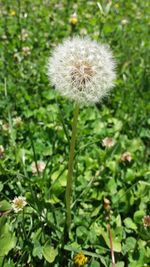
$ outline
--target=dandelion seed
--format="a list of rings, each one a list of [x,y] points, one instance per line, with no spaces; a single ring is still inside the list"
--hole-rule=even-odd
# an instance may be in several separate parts
[[[38,172],[42,173],[44,171],[46,164],[42,161],[38,161],[36,166],[35,162],[33,162],[31,166],[33,175],[37,174]]]
[[[76,255],[74,258],[74,262],[76,266],[81,267],[79,266],[83,266],[88,262],[88,258],[82,253],[84,252],[81,252],[77,254]]]
[[[16,196],[12,202],[12,208],[16,213],[20,211],[27,205],[26,198],[21,196],[17,197]]]
[[[48,64],[48,74],[50,82],[61,95],[69,98],[79,103],[82,103],[86,105],[93,104],[98,102],[108,94],[110,90],[114,85],[115,73],[115,63],[111,52],[108,46],[99,44],[95,41],[91,41],[88,37],[83,38],[75,37],[71,39],[67,39],[61,44],[56,47],[52,55],[49,59]]]
[[[115,140],[113,138],[107,137],[102,140],[102,145],[109,148],[114,146],[115,144]]]
[[[126,161],[131,162],[132,158],[131,153],[127,151],[128,152],[124,152],[121,156],[121,161]]]

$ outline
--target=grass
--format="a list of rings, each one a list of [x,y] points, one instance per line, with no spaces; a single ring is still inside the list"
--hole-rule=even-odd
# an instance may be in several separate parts
[[[149,100],[149,22],[149,5],[148,1],[89,1],[58,1],[2,0],[0,6],[0,48],[1,52],[0,71],[0,125],[1,129],[0,144],[0,193],[1,198],[0,207],[1,216],[0,221],[0,267],[51,266],[74,266],[73,259],[76,253],[83,251],[88,258],[87,266],[95,267],[102,266],[111,266],[110,242],[107,230],[108,222],[104,201],[106,197],[110,202],[111,214],[109,222],[111,226],[113,243],[116,262],[116,267],[149,267],[150,250],[149,243],[150,237],[148,227],[144,227],[143,222],[144,215],[149,215],[149,201],[150,171],[148,167],[149,155],[150,120],[148,116],[150,107]],[[91,38],[110,45],[117,61],[117,79],[115,88],[108,99],[93,107],[82,108],[78,120],[78,134],[76,146],[74,176],[71,235],[67,244],[62,249],[63,232],[65,217],[65,206],[64,202],[66,183],[69,146],[68,141],[71,135],[71,124],[73,112],[73,105],[67,100],[60,97],[49,84],[46,72],[47,59],[55,46],[65,38],[72,35],[72,27],[69,22],[70,16],[77,9],[78,21],[75,30],[75,34],[82,35],[88,34]],[[17,195],[26,197],[28,205],[19,213],[11,212],[11,202]],[[36,165],[40,161],[44,161],[46,168],[41,172],[33,174],[32,167],[33,161]],[[102,140],[107,137],[111,137],[115,141],[115,145],[110,148],[105,148],[102,144]],[[132,160],[121,160],[124,152],[129,152]],[[64,254],[67,260],[63,265],[62,261]]]

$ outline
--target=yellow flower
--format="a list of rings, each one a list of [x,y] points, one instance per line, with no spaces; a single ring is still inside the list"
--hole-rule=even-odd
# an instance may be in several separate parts
[[[16,16],[16,11],[15,10],[11,10],[10,13],[11,16]]]
[[[77,15],[76,13],[73,13],[70,18],[70,23],[75,26],[77,23],[78,22]]]
[[[75,255],[77,256],[74,257],[74,261],[75,265],[79,267],[84,265],[88,262],[88,258],[82,253],[84,252],[81,252]]]

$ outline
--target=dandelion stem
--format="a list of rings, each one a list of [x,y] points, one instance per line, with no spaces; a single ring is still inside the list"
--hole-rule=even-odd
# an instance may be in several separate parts
[[[67,183],[65,195],[66,207],[66,221],[67,231],[69,234],[69,231],[71,223],[71,203],[72,185],[73,167],[74,163],[74,159],[75,145],[77,130],[77,122],[79,111],[79,106],[80,105],[76,104],[74,112],[72,127],[72,134],[70,144],[70,150],[69,155],[68,168]]]

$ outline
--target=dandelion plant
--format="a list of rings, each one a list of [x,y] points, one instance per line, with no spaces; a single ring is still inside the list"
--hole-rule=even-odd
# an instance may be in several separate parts
[[[69,38],[63,41],[63,43],[57,46],[54,50],[48,62],[48,74],[50,82],[61,95],[75,102],[75,108],[73,121],[72,128],[72,135],[70,143],[70,148],[68,166],[68,171],[66,191],[65,197],[66,205],[66,224],[68,233],[71,225],[71,196],[72,188],[73,166],[74,153],[77,128],[77,120],[79,112],[79,105],[85,106],[92,105],[99,102],[106,96],[114,86],[115,74],[115,62],[112,53],[110,49],[107,45],[99,44],[98,42],[94,41],[87,37],[83,38],[77,37],[72,37],[74,38]]]

